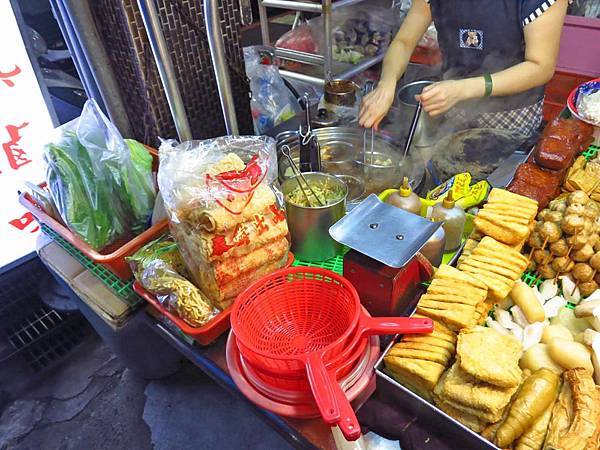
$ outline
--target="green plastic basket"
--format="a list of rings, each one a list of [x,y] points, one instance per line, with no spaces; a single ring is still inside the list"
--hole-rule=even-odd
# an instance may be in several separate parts
[[[94,263],[68,242],[46,225],[41,225],[42,232],[51,238],[95,276],[101,281],[129,306],[133,308],[142,304],[143,299],[136,294],[132,289],[133,279],[127,282],[123,281],[108,270],[102,266]]]
[[[322,268],[334,271],[341,276],[343,273],[343,256],[337,256],[328,260],[320,262],[309,262],[296,259],[292,265],[293,266],[301,266]]]
[[[583,156],[587,159],[585,160],[589,160],[596,157],[600,148],[600,147],[593,145],[591,145],[584,153],[583,151]]]

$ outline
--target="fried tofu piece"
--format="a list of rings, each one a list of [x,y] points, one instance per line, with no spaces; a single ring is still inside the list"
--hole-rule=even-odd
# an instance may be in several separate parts
[[[482,432],[485,428],[488,422],[486,422],[476,415],[469,414],[456,408],[452,406],[447,402],[441,399],[434,398],[436,406],[448,415],[461,423],[473,431],[477,433]]]
[[[457,351],[460,367],[463,371],[481,381],[503,388],[517,387],[522,379],[522,372],[519,366],[519,360],[523,352],[521,343],[511,335],[504,335],[491,328],[478,326],[471,329],[462,330],[458,335],[457,346]]]
[[[493,307],[493,303],[491,302],[484,301],[477,305],[476,310],[476,318],[475,316],[476,325],[483,325],[489,313]]]
[[[431,392],[446,368],[442,365],[435,362],[423,360],[418,360],[393,356],[385,356],[384,361],[388,373],[400,383],[411,389],[419,395],[431,401]]]
[[[432,333],[422,334],[415,336],[427,336],[436,337],[444,340],[450,343],[455,344],[457,339],[457,334],[439,321],[433,320],[434,329]],[[430,317],[416,313],[411,317],[420,318],[428,318]]]
[[[534,210],[534,217],[537,213],[538,207],[538,203],[534,200],[524,196],[502,189],[494,188],[489,192],[487,203],[505,203],[511,205],[517,205],[523,208],[527,208],[529,210],[533,212]]]
[[[453,304],[448,304],[442,303],[442,305],[448,305],[450,306],[440,308],[430,304],[425,305],[420,301],[417,305],[417,311],[422,314],[433,319],[441,322],[453,330],[458,331],[463,328],[471,326],[474,324],[475,316],[475,308],[473,307],[468,308],[468,310],[464,309],[458,310],[457,305]]]
[[[486,285],[473,277],[463,273],[459,270],[453,267],[447,265],[443,265],[434,273],[434,279],[446,279],[452,281],[459,281],[480,289],[485,290],[487,289]]]
[[[445,410],[440,405],[451,409],[458,412],[469,420],[470,418],[477,417],[484,425],[496,422],[500,420],[509,406],[510,402],[507,404],[505,408],[494,413],[491,413],[474,408],[449,399],[440,398],[436,395],[434,390],[433,398],[435,403],[440,409]],[[444,375],[441,376],[440,383],[444,379]]]
[[[389,351],[389,356],[396,357],[411,359],[416,360],[422,360],[434,362],[446,367],[450,358],[446,353],[446,355],[442,353],[431,350],[416,349],[412,348],[408,348],[405,346],[396,345]]]
[[[446,401],[451,401],[457,404],[464,405],[475,410],[479,410],[490,417],[499,417],[509,403],[512,396],[518,387],[508,388],[501,388],[478,380],[468,374],[460,369],[460,363],[457,360],[439,381],[434,390],[434,394],[438,397]]]
[[[429,345],[438,347],[442,348],[446,350],[453,356],[456,352],[456,348],[455,343],[450,342],[441,338],[427,334],[421,335],[415,334],[417,335],[403,335],[401,342],[424,343]]]
[[[505,298],[510,292],[516,280],[520,278],[525,270],[528,263],[527,258],[510,246],[500,243],[491,238],[486,236],[474,250],[469,257],[463,260],[459,267],[460,270],[476,278],[487,285],[489,292],[489,297],[493,300],[499,301]]]

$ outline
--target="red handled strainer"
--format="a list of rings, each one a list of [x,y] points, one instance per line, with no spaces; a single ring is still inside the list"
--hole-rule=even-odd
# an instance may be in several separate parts
[[[362,336],[377,334],[411,334],[432,332],[434,323],[429,319],[393,318],[371,318],[363,313],[358,295],[353,286],[344,278],[331,271],[319,268],[297,267],[280,270],[255,282],[238,296],[231,311],[231,324],[240,352],[245,359],[267,370],[287,369],[293,372],[304,367],[316,403],[325,422],[331,425],[338,424],[347,439],[356,440],[360,435],[360,427],[350,404],[331,371],[327,371],[327,363]]]

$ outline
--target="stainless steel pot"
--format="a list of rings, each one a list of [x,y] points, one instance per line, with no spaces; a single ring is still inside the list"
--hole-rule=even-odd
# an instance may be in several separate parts
[[[282,191],[284,196],[288,226],[291,238],[291,250],[296,258],[306,261],[324,261],[342,253],[343,246],[331,238],[329,234],[329,228],[344,216],[346,211],[345,203],[348,191],[345,183],[334,176],[315,172],[307,172],[302,175],[311,186],[318,186],[326,182],[340,187],[344,194],[342,198],[336,202],[322,207],[302,207],[287,201],[287,195],[299,187],[296,177],[289,178],[282,185]]]
[[[375,133],[374,140],[374,155],[378,155],[378,159],[382,158],[391,160],[396,167],[381,167],[381,163],[373,166],[363,164],[363,130],[358,128],[344,127],[331,127],[314,130],[320,145],[323,172],[335,175],[346,175],[359,179],[364,183],[365,193],[362,198],[371,193],[379,194],[386,189],[399,187],[404,176],[408,177],[411,184],[415,189],[421,184],[425,171],[424,165],[419,161],[408,158],[402,162],[399,150],[390,138],[380,133]],[[284,145],[290,146],[292,159],[298,163],[299,155],[297,133],[288,133],[278,136],[278,148]],[[292,176],[293,172],[286,158],[279,157],[279,174],[281,182]],[[371,154],[367,153],[367,163]]]
[[[331,104],[331,105],[351,107],[355,105],[357,96],[356,94],[361,89],[357,84],[350,80],[333,80],[326,83],[324,87],[324,98],[325,102]]]
[[[419,95],[426,86],[433,84],[433,81],[417,81],[403,86],[398,93],[400,121],[409,125],[413,117],[419,101],[415,100],[415,95]],[[441,118],[432,118],[429,114],[422,110],[418,121],[412,144],[417,147],[428,147],[436,143],[436,133],[441,121]]]

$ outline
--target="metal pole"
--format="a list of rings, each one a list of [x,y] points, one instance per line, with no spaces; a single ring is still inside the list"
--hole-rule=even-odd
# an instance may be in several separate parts
[[[261,2],[263,6],[268,7],[298,11],[310,12],[317,13],[321,13],[324,8],[318,3],[309,3],[300,1],[286,0],[262,0]]]
[[[223,113],[226,128],[229,135],[237,135],[239,132],[229,74],[225,58],[223,39],[218,12],[218,0],[204,0],[204,16],[210,50]]]
[[[332,0],[322,0],[323,17],[324,25],[324,37],[325,51],[324,58],[325,56],[324,73],[324,80],[327,81],[331,79],[332,75],[332,5]]]
[[[180,142],[192,140],[192,136],[190,127],[176,79],[176,75],[166,42],[163,34],[157,9],[154,0],[138,0],[138,4],[159,73],[161,80],[176,128]]]
[[[267,10],[263,4],[262,0],[259,0],[258,3],[259,11],[259,15],[261,30],[261,36],[263,45],[268,46],[270,45],[270,41],[269,28]]]

